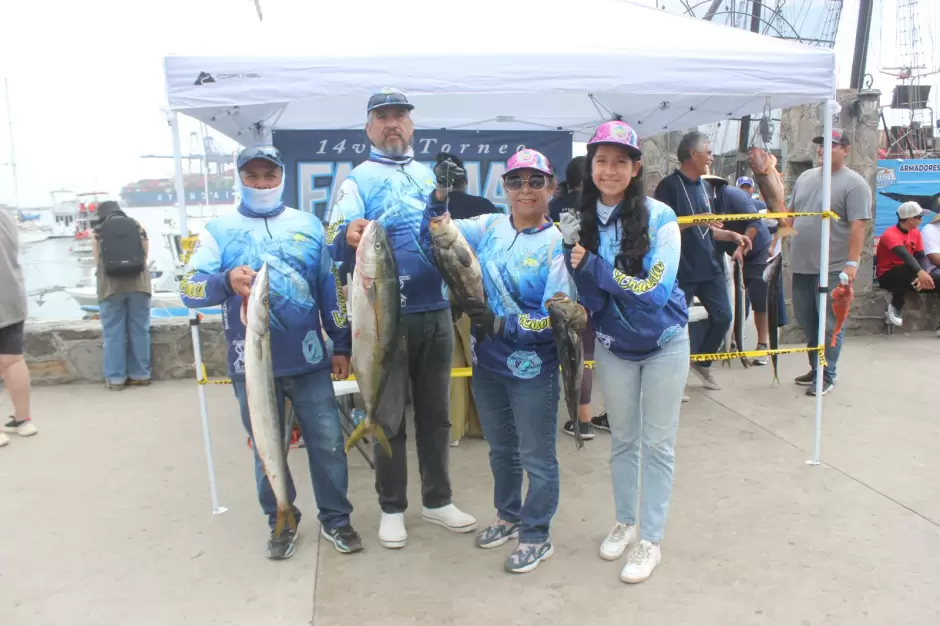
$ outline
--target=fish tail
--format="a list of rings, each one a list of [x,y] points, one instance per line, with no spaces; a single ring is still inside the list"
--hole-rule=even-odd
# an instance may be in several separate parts
[[[392,452],[389,441],[386,435],[384,428],[380,425],[376,425],[372,430],[373,435],[390,459],[392,456]]]
[[[275,539],[279,538],[287,525],[292,531],[296,531],[297,527],[296,517],[292,506],[286,510],[278,509],[276,517],[275,527],[273,531],[273,535]]]
[[[359,423],[348,438],[344,447],[345,452],[348,454],[351,450],[362,438],[366,432],[369,424],[368,417]]]
[[[777,360],[777,356],[773,355],[771,358],[773,367],[773,377],[772,382],[779,385],[778,367]]]

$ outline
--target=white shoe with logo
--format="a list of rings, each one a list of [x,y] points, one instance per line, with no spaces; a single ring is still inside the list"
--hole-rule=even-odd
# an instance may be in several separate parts
[[[632,584],[642,582],[648,579],[654,570],[661,562],[661,553],[659,545],[642,539],[629,553],[627,563],[622,570],[620,577],[623,582]]]
[[[889,303],[887,308],[886,315],[888,322],[895,326],[899,327],[903,325],[903,320],[900,312],[896,310],[893,304]]]
[[[407,533],[405,525],[403,513],[393,513],[391,514],[383,512],[381,516],[378,538],[380,544],[384,547],[391,549],[396,549],[404,547],[407,542]]]
[[[611,561],[619,559],[623,554],[628,546],[636,540],[636,529],[635,525],[631,525],[616,523],[601,545],[600,550],[600,557],[605,560]]]
[[[423,506],[422,516],[425,520],[442,526],[454,532],[461,533],[473,532],[477,527],[477,520],[472,516],[459,510],[453,503],[446,506],[432,509]]]

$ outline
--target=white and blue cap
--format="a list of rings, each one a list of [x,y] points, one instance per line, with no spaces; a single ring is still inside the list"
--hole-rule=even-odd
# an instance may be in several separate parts
[[[414,105],[408,102],[407,98],[400,90],[393,88],[385,88],[380,91],[373,94],[368,101],[367,112],[371,112],[377,109],[390,106],[397,106],[402,107],[410,111],[414,109]]]
[[[746,176],[742,176],[737,179],[736,184],[737,187],[742,187],[740,186],[747,185],[753,187],[755,186],[752,178]]]
[[[282,157],[279,151],[274,146],[253,146],[243,149],[239,154],[237,160],[237,169],[240,170],[249,162],[256,159],[265,160],[283,169],[284,165]]]

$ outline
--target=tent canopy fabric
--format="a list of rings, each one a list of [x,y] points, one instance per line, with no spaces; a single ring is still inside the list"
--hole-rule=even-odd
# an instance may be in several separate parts
[[[364,126],[368,95],[387,86],[401,89],[415,106],[414,119],[418,128],[531,130],[558,129],[574,131],[576,140],[586,140],[598,123],[619,116],[644,136],[834,97],[835,52],[777,39],[617,0],[582,0],[577,6],[584,23],[527,4],[482,0],[461,8],[457,17],[443,15],[439,0],[412,0],[404,5],[369,0],[356,3],[306,3],[282,22],[274,45],[249,46],[261,56],[238,55],[168,56],[165,61],[168,108],[196,118],[243,144],[270,138],[273,129],[344,129]]]

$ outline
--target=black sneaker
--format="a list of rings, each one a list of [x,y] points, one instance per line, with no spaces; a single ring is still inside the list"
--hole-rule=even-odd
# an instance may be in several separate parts
[[[363,549],[362,541],[360,535],[349,525],[336,528],[327,528],[321,525],[321,535],[326,539],[332,542],[337,551],[345,554],[357,552]]]
[[[578,422],[581,434],[583,440],[590,440],[595,437],[592,423],[588,422]],[[565,433],[573,437],[575,436],[574,427],[574,421],[570,420],[564,424],[563,429]]]
[[[591,421],[593,427],[605,431],[610,432],[610,426],[608,420],[607,413],[605,412],[601,414],[592,418]]]
[[[832,390],[834,386],[832,382],[824,380],[822,387],[822,395],[826,395]],[[816,386],[814,381],[812,385],[807,388],[805,395],[810,396],[816,396]]]
[[[267,555],[269,559],[276,560],[280,560],[290,558],[294,553],[294,545],[296,538],[296,532],[286,527],[282,532],[279,538],[275,539],[273,531],[270,536],[267,545]]]
[[[809,386],[814,384],[815,378],[815,374],[814,370],[810,370],[809,372],[803,375],[799,376],[794,379],[794,383],[801,386]]]

